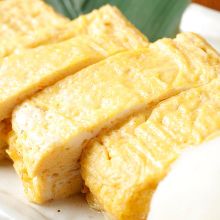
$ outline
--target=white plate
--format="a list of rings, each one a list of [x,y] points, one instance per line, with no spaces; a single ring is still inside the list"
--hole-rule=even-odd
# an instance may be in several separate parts
[[[11,163],[4,163],[0,165],[0,220],[55,220],[53,219],[60,220],[105,220],[102,214],[91,209],[87,206],[85,199],[81,196],[76,196],[72,198],[54,202],[49,203],[45,205],[41,206],[28,202],[24,195],[22,187],[18,177],[12,167]]]
[[[155,192],[151,201],[151,207],[148,220],[220,220],[220,143],[220,137],[218,133],[216,138],[208,142],[206,142],[197,147],[187,148],[180,157],[172,166],[170,171],[166,177],[159,184]]]
[[[200,5],[199,4],[191,3],[185,11],[182,17],[182,19],[180,25],[180,31],[185,32],[189,31],[190,32],[194,32],[199,34],[205,38],[213,47],[219,51],[220,51],[220,24],[219,26],[220,20],[220,12]]]

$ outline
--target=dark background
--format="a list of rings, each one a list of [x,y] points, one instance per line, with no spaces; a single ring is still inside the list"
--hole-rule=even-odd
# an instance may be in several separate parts
[[[193,2],[199,3],[204,5],[205,6],[215,9],[220,11],[220,0],[193,0]]]

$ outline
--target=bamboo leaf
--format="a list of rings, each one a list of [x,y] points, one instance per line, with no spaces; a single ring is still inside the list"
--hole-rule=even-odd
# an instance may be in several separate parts
[[[50,4],[58,11],[71,19],[75,18],[81,14],[87,13],[108,3],[117,6],[135,26],[139,28],[142,32],[146,34],[151,41],[155,40],[162,37],[172,37],[176,34],[181,16],[184,10],[190,1],[191,0],[45,0]]]

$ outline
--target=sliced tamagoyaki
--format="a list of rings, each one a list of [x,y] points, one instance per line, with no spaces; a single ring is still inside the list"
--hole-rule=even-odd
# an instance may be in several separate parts
[[[148,39],[140,32],[122,15],[118,9],[109,5],[105,6],[86,15],[83,15],[76,19],[70,22],[57,14],[41,0],[30,0],[28,5],[26,0],[12,0],[0,2],[0,12],[7,11],[0,19],[0,58],[10,54],[16,49],[16,54],[9,56],[4,59],[0,60],[0,121],[6,117],[10,117],[10,113],[18,102],[19,103],[39,90],[54,83],[60,79],[102,59],[115,53],[128,49],[135,49],[148,46]],[[5,149],[7,145],[6,135],[0,130],[0,154],[5,155]],[[31,50],[19,50],[19,48],[33,48],[44,44],[45,46]],[[71,38],[67,43],[61,41]],[[46,22],[50,27],[46,27]],[[62,42],[59,44],[54,44],[58,42]]]
[[[205,84],[218,77],[220,62],[218,54],[202,39],[196,35],[188,33],[182,33],[175,40],[167,39],[160,40],[141,50],[125,52],[110,57],[96,64],[90,66],[44,90],[18,106],[13,113],[12,120],[12,131],[9,139],[10,145],[9,154],[14,162],[14,166],[22,180],[29,199],[39,204],[52,199],[62,198],[78,192],[81,186],[80,168],[79,159],[83,148],[88,141],[94,137],[102,130],[110,127],[138,111],[148,108],[162,100],[187,89]]]

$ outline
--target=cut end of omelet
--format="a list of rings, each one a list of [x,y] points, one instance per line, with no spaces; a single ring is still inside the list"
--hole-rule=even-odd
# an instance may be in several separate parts
[[[81,159],[81,172],[86,185],[90,190],[97,202],[102,208],[117,219],[125,220],[123,219],[139,220],[146,219],[150,204],[151,198],[158,184],[168,172],[170,164],[177,159],[182,150],[191,145],[198,145],[220,130],[220,81],[219,78],[209,84],[183,92],[176,96],[171,97],[155,106],[147,119],[142,118],[142,121],[139,121],[140,115],[132,117],[119,128],[101,135],[87,145]],[[137,120],[141,123],[137,124],[133,122]]]
[[[64,159],[62,156],[60,160],[56,160],[59,156],[59,155],[48,157],[51,166],[56,166],[56,168],[46,169],[42,168],[43,170],[41,173],[41,175],[35,176],[28,170],[27,166],[24,166],[24,159],[21,154],[22,149],[17,141],[16,135],[12,132],[10,132],[9,139],[10,149],[6,151],[10,157],[14,162],[14,167],[21,179],[24,187],[24,191],[28,199],[34,203],[41,204],[52,200],[66,198],[72,195],[72,194],[76,194],[80,192],[81,187],[82,183],[81,175],[80,174],[79,163],[77,163],[73,166],[69,165],[69,168],[63,169],[62,164],[60,161]],[[68,150],[66,150],[68,154],[73,153]],[[29,164],[30,168],[32,166]],[[62,172],[59,170],[62,169]],[[69,162],[70,165],[70,159]]]
[[[67,132],[71,125],[67,122],[65,125],[65,122],[59,123],[59,119],[62,119],[57,115],[48,114],[49,119],[47,120],[52,120],[56,119],[57,123],[53,124],[56,126],[61,127],[63,126],[63,134],[59,134],[56,133],[56,127],[52,133],[47,132],[43,135],[39,136],[38,145],[33,149],[28,154],[24,154],[22,144],[18,139],[15,133],[13,132],[10,133],[9,140],[10,149],[7,151],[10,157],[14,162],[14,166],[16,171],[19,175],[23,183],[25,193],[30,201],[40,204],[54,199],[61,199],[80,192],[81,184],[81,177],[79,168],[79,164],[76,159],[74,162],[74,155],[77,157],[78,152],[71,150],[67,145],[62,145],[56,152],[52,150],[51,152],[49,148],[47,153],[40,150],[40,146],[45,147],[49,144],[45,139],[49,138],[53,139],[51,140],[55,145],[59,135],[63,136],[65,139],[65,132]],[[37,167],[33,171],[33,162],[39,160],[42,160],[41,166]],[[48,122],[44,122],[41,126],[42,126],[45,130]],[[39,135],[36,129],[33,133],[33,137]],[[33,129],[30,124],[26,125],[29,129]],[[34,114],[37,114],[36,110]],[[43,155],[44,152],[47,155]],[[29,141],[30,146],[31,148],[31,144]],[[27,111],[24,113],[28,113]]]

